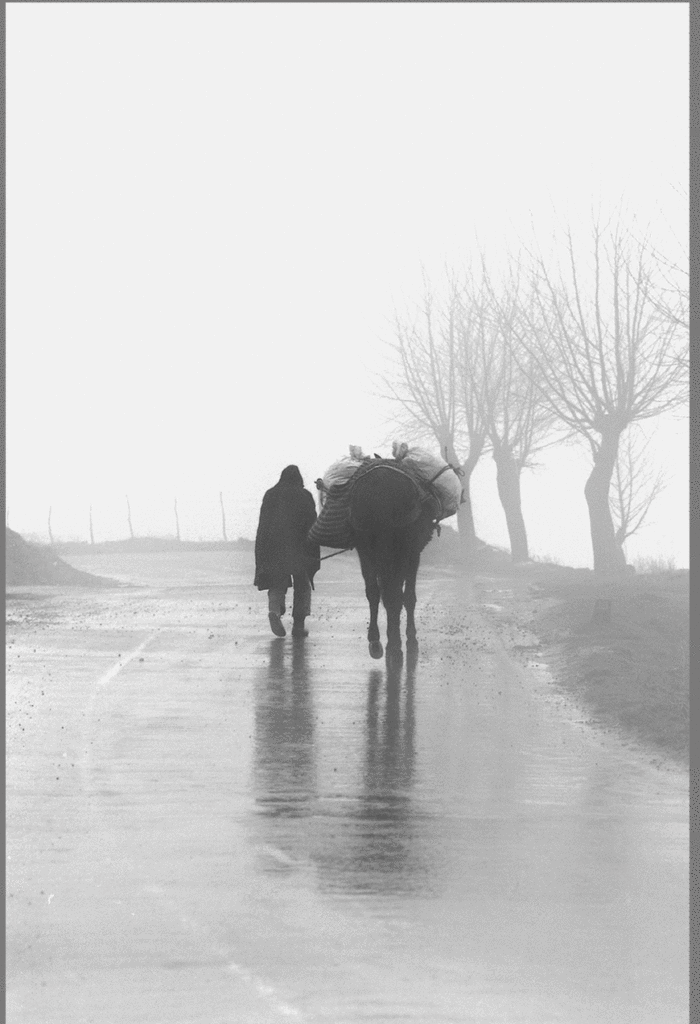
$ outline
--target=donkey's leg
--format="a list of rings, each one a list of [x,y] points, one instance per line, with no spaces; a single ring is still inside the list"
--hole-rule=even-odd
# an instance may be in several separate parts
[[[367,635],[370,655],[376,659],[381,658],[383,654],[383,647],[381,643],[378,624],[378,614],[380,599],[380,589],[375,566],[370,557],[359,551],[361,568],[365,584],[365,589],[370,611],[370,621]]]
[[[417,637],[415,623],[415,608],[417,600],[416,593],[416,581],[420,558],[419,554],[410,556],[406,577],[404,592],[404,604],[406,611],[407,622],[406,626],[407,646],[414,652],[418,650]]]
[[[401,580],[398,574],[391,579],[384,582],[383,598],[387,616],[387,659],[396,661],[402,659],[401,633],[400,628],[400,618],[403,605],[403,589]]]

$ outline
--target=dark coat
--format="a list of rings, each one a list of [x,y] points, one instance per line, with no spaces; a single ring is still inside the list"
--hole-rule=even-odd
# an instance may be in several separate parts
[[[262,503],[255,543],[256,570],[254,584],[260,590],[267,590],[274,586],[283,588],[292,586],[291,576],[306,573],[311,581],[320,567],[320,546],[308,541],[307,535],[317,516],[313,495],[303,488],[303,480],[297,466],[289,466],[282,472],[279,482],[265,493]]]

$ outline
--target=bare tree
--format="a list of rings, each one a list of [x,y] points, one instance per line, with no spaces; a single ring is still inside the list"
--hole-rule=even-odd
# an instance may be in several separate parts
[[[649,439],[645,439],[631,429],[625,435],[621,442],[612,479],[610,501],[613,518],[616,525],[615,536],[617,543],[621,546],[642,527],[653,503],[666,485],[666,478],[663,470],[656,471],[649,461]]]
[[[689,332],[690,318],[690,301],[689,260],[683,265],[679,262],[657,250],[655,254],[661,286],[655,302],[662,316],[668,321],[674,323],[685,332]]]
[[[467,549],[474,545],[475,531],[470,496],[470,476],[482,453],[486,437],[486,428],[483,418],[483,403],[476,400],[477,382],[469,376],[465,359],[465,339],[468,331],[455,282],[450,281],[447,298],[440,304],[425,277],[423,299],[413,318],[395,316],[394,325],[395,341],[392,347],[399,372],[382,378],[387,395],[400,405],[417,439],[429,437],[436,441],[445,460],[462,471],[463,500],[457,515],[460,538]],[[466,455],[461,459],[457,452],[467,447]]]
[[[512,268],[506,281],[496,288],[484,269],[482,293],[473,300],[473,308],[477,310],[479,345],[481,356],[481,373],[485,384],[486,404],[485,416],[492,453],[497,469],[497,488],[505,516],[513,561],[526,561],[529,556],[527,534],[522,508],[520,479],[522,470],[532,466],[535,454],[552,442],[553,415],[535,383],[532,362],[526,352],[518,356],[517,347],[518,325],[522,331],[526,320],[518,266]]]
[[[480,342],[480,329],[482,306],[475,301],[477,293],[471,272],[467,272],[460,282],[454,272],[448,276],[450,342],[456,337],[458,343],[457,366],[457,396],[458,424],[466,441],[467,453],[462,463],[464,478],[465,516],[470,546],[476,539],[470,493],[471,476],[485,448],[488,436],[487,399],[487,385],[484,369],[484,354]]]
[[[656,261],[659,284],[659,292],[655,299],[661,313],[688,333],[690,322],[690,264],[688,239],[681,240],[674,229],[668,224],[667,239],[663,251],[660,246],[653,249],[653,256]],[[694,238],[699,227],[697,207],[690,205],[688,189],[683,186],[674,186],[674,190],[681,199],[687,212],[691,217],[691,227]]]
[[[687,395],[687,333],[676,319],[667,316],[658,300],[662,289],[653,252],[646,238],[638,239],[619,220],[613,225],[593,225],[590,263],[574,242],[570,229],[565,234],[565,266],[554,276],[541,253],[534,257],[533,278],[536,302],[527,330],[519,330],[519,341],[530,361],[531,377],[554,413],[570,429],[588,440],[594,463],[584,491],[588,505],[595,570],[618,571],[625,566],[624,552],[617,542],[610,508],[609,493],[621,436],[630,424],[655,417],[685,403]]]

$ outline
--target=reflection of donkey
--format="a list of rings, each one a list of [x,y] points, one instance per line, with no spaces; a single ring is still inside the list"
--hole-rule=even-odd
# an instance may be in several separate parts
[[[400,660],[402,656],[400,628],[401,610],[405,605],[407,645],[410,651],[417,648],[414,612],[416,601],[415,587],[421,552],[431,539],[439,507],[435,498],[412,477],[394,465],[383,462],[354,478],[351,491],[349,520],[359,557],[370,608],[370,622],[368,632],[369,650],[372,658],[380,658],[383,652],[378,625],[378,609],[381,596],[387,615],[387,660]]]

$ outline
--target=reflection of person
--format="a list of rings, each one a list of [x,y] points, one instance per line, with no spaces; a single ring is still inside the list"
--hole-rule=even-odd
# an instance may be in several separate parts
[[[255,690],[255,723],[253,769],[253,790],[258,811],[252,834],[260,839],[260,846],[270,844],[291,854],[293,858],[306,862],[309,856],[309,829],[294,827],[293,820],[306,818],[313,813],[317,797],[317,781],[315,715],[312,671],[308,663],[306,643],[292,644],[290,663],[289,648],[271,639],[269,649],[269,664],[257,672]],[[287,825],[279,828],[269,820],[286,819]]]
[[[302,475],[296,465],[289,465],[282,472],[278,483],[266,492],[263,498],[255,544],[256,570],[254,584],[260,590],[268,590],[269,619],[273,634],[282,637],[287,634],[281,620],[286,609],[285,598],[288,588],[293,585],[293,624],[292,635],[296,637],[309,635],[303,623],[310,612],[311,592],[314,576],[320,566],[320,546],[307,541],[307,533],[317,517],[312,494],[304,488]]]

